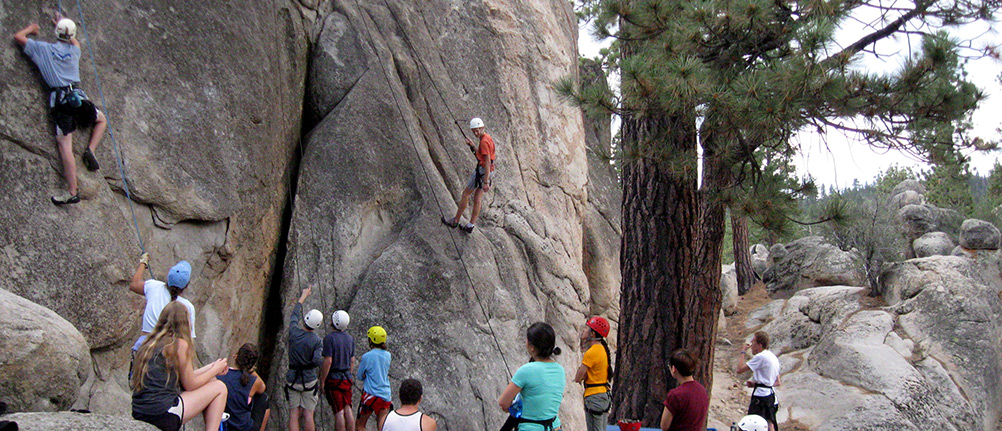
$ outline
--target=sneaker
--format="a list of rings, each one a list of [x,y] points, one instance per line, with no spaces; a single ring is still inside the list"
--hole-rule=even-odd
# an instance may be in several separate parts
[[[54,196],[51,199],[53,204],[58,205],[75,204],[80,202],[80,198],[76,195],[64,194],[66,195],[62,195]]]
[[[92,152],[88,147],[83,154],[82,159],[87,169],[91,171],[95,171],[99,170],[99,165],[97,160]]]
[[[444,215],[441,219],[441,222],[445,225],[450,228],[454,228],[458,226],[458,223],[452,219],[447,219]]]
[[[468,223],[462,227],[460,229],[466,233],[472,233],[475,227],[475,225],[470,223]]]

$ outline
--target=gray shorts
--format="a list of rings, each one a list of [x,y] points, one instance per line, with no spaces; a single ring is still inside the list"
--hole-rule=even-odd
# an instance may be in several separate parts
[[[606,424],[611,401],[609,392],[605,392],[584,397],[585,414],[586,422],[586,429],[589,431],[602,431],[606,429]]]
[[[483,185],[483,179],[486,172],[483,166],[478,165],[475,169],[471,174],[467,183],[466,188],[472,190],[481,189]]]
[[[317,406],[319,398],[317,387],[317,379],[305,384],[299,383],[295,383],[288,390],[288,406],[290,409],[300,407],[306,410],[313,411]],[[305,388],[315,388],[306,391]]]

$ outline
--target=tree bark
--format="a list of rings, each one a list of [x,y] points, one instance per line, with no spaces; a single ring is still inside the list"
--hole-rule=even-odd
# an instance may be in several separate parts
[[[732,248],[739,295],[743,295],[749,291],[753,285],[756,277],[751,262],[751,258],[749,237],[748,217],[741,215],[737,215],[731,212],[732,242]]]
[[[647,426],[658,426],[666,392],[677,385],[668,370],[668,358],[675,349],[686,348],[696,355],[700,362],[694,377],[709,389],[712,384],[712,360],[717,320],[720,308],[719,271],[723,229],[723,206],[716,204],[704,205],[703,193],[697,189],[695,118],[689,115],[676,117],[646,117],[642,120],[623,118],[623,144],[627,154],[623,169],[623,230],[621,262],[622,273],[620,327],[612,417],[620,419],[639,419]]]

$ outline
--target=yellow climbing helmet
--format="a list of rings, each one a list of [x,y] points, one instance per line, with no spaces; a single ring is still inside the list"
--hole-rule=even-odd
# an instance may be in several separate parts
[[[369,328],[367,332],[368,337],[371,342],[376,345],[385,343],[387,337],[387,333],[385,329],[379,326],[374,326]]]

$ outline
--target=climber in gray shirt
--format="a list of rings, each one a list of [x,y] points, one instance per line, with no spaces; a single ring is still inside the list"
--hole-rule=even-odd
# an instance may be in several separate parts
[[[299,430],[300,416],[303,420],[302,429],[309,431],[315,431],[314,411],[318,402],[318,386],[317,369],[322,363],[322,341],[314,330],[320,327],[323,317],[321,312],[315,309],[311,310],[303,317],[303,303],[312,292],[312,286],[304,289],[294,308],[289,321],[288,345],[289,365],[285,393],[290,411],[288,429]]]
[[[71,19],[63,18],[58,13],[53,21],[58,42],[53,43],[35,40],[27,36],[39,34],[40,28],[38,24],[32,23],[14,35],[14,39],[22,47],[24,52],[37,66],[50,91],[47,98],[51,116],[55,126],[55,133],[68,193],[52,197],[52,202],[58,205],[79,203],[77,183],[76,164],[73,154],[73,145],[72,134],[77,128],[93,127],[89,143],[83,154],[82,159],[87,168],[92,171],[99,170],[99,165],[94,153],[105,132],[107,125],[105,115],[90,101],[80,87],[79,61],[81,56],[80,45],[76,38],[76,25]]]

